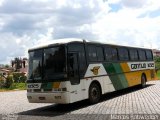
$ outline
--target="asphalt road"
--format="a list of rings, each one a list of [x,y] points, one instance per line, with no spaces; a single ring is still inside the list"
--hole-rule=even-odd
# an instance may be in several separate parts
[[[54,104],[44,104],[28,103],[28,101],[26,97],[26,91],[2,92],[0,92],[0,119],[7,120],[30,120],[28,119],[35,120],[53,120],[75,119],[73,120],[82,119],[86,120],[89,119],[93,119],[97,120],[98,119],[102,119],[106,120],[111,118],[111,114],[156,114],[154,115],[160,114],[160,81],[153,81],[147,83],[147,87],[143,89],[139,87],[135,87],[126,89],[120,91],[107,94],[103,96],[101,101],[98,103],[94,105],[89,105],[87,101],[83,101],[71,104],[66,105]],[[160,115],[159,118],[160,120]]]

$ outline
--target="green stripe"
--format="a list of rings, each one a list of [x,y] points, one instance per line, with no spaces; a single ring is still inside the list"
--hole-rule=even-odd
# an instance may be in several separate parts
[[[123,72],[122,67],[121,69],[120,63],[105,63],[103,64],[106,71],[109,76],[110,79],[115,89],[118,90],[125,88],[126,88],[128,87],[128,83],[124,73]]]
[[[41,89],[52,89],[53,83],[42,83]]]

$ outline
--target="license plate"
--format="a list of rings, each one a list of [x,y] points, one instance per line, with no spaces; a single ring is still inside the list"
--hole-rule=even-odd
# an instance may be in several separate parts
[[[28,84],[27,85],[27,89],[40,89],[41,88],[41,84],[43,83],[30,83]]]

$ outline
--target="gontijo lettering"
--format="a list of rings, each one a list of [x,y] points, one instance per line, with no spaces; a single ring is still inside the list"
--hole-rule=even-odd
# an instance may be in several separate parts
[[[154,67],[154,63],[148,63],[148,67]]]
[[[146,63],[140,63],[138,64],[131,64],[131,69],[137,69],[142,68],[146,68]]]
[[[129,66],[131,70],[137,70],[150,69],[152,68],[152,70],[155,66],[156,65],[152,62],[142,62],[138,63],[134,62],[135,63],[128,63]]]

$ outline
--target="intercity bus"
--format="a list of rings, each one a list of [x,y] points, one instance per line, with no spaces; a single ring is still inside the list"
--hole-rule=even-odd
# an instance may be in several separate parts
[[[153,58],[152,50],[150,49],[133,47],[116,45],[93,42],[79,39],[75,39],[61,39],[56,42],[41,46],[36,47],[29,50],[29,66],[27,84],[27,97],[30,103],[57,103],[64,104],[71,103],[87,99],[93,104],[98,102],[103,94],[119,90],[133,86],[137,85],[146,86],[146,82],[151,80],[155,80],[156,77],[155,72],[155,64]]]

